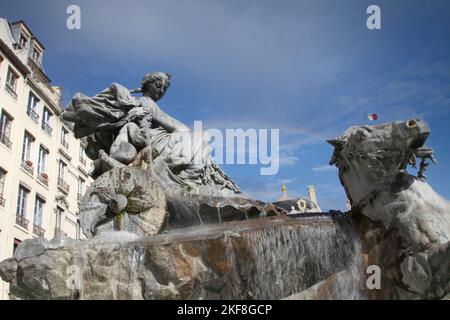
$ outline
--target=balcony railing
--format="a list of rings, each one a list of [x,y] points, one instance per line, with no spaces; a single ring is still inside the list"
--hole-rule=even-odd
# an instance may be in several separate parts
[[[86,159],[84,157],[80,157],[79,159],[82,164],[85,165],[86,165]]]
[[[67,194],[69,193],[69,189],[70,187],[63,179],[59,178],[58,181],[58,187],[63,193]]]
[[[34,171],[33,162],[29,160],[24,160],[26,161],[23,161],[21,165],[23,169],[32,175],[33,175]]]
[[[52,128],[51,127],[48,123],[44,122],[42,122],[42,126],[41,126],[44,131],[49,135],[51,136],[52,132]]]
[[[14,88],[13,87],[12,88],[10,84],[6,83],[5,88],[5,89],[9,94],[13,96],[14,99],[17,99],[17,93],[16,93]]]
[[[38,180],[44,184],[44,185],[48,186],[48,175],[45,173],[39,173],[38,176]]]
[[[39,116],[32,108],[28,108],[27,111],[28,116],[30,116],[30,117],[34,122],[38,123],[39,121]]]
[[[16,224],[26,229],[28,229],[28,225],[29,221],[23,216],[19,215],[16,215]]]
[[[0,194],[0,206],[5,207],[6,200],[5,199],[3,194]]]
[[[4,144],[4,145],[10,149],[11,149],[12,144],[10,140],[9,141],[9,137],[4,134],[0,134],[0,142]]]
[[[62,237],[66,237],[67,235],[68,234],[63,231],[62,230],[61,228],[57,227],[55,227],[55,234],[54,236],[58,238]]]
[[[43,239],[45,232],[45,228],[44,230],[41,226],[34,224],[33,225],[33,233],[39,237],[42,237]]]

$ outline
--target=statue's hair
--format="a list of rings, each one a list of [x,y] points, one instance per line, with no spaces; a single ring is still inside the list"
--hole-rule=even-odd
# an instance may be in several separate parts
[[[141,85],[142,90],[144,90],[147,85],[147,84],[152,83],[157,81],[161,81],[166,80],[169,87],[170,85],[171,74],[163,72],[156,71],[145,75],[142,80]]]

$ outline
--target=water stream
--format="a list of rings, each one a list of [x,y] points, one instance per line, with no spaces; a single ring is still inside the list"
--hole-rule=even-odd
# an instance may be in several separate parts
[[[326,286],[326,298],[341,299],[366,299],[363,287],[365,283],[360,241],[348,219],[334,220],[316,217],[311,219],[311,223],[304,223],[300,225],[276,226],[257,230],[253,230],[243,233],[244,240],[251,253],[255,266],[252,274],[248,274],[247,286],[250,290],[249,295],[259,299],[281,299],[309,288],[322,280],[330,279]]]

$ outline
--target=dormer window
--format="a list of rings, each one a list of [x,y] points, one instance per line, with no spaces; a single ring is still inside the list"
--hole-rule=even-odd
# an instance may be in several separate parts
[[[23,35],[21,33],[19,40],[19,45],[20,49],[22,49],[26,47],[28,39],[27,41],[27,38]]]
[[[34,50],[33,48],[32,59],[36,62],[40,62],[41,52],[35,48]]]

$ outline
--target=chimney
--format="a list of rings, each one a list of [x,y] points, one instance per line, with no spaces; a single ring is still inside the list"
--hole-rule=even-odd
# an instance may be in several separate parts
[[[315,187],[313,185],[309,185],[311,186],[308,186],[308,192],[310,200],[317,205],[317,196]]]

